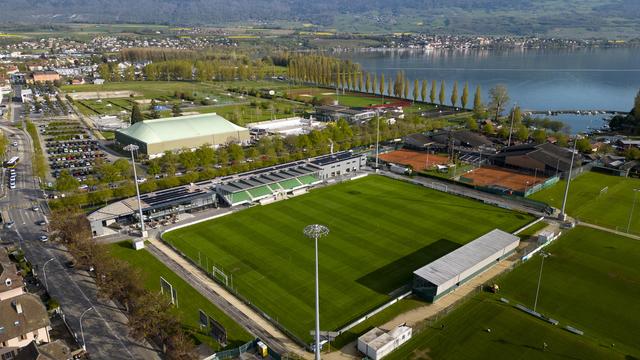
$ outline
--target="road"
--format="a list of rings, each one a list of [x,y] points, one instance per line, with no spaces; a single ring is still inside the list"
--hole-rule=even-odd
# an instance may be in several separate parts
[[[95,284],[92,277],[84,271],[68,269],[64,265],[69,258],[67,251],[56,244],[42,242],[37,238],[44,233],[44,227],[36,224],[37,221],[46,220],[46,203],[32,171],[32,145],[30,137],[22,130],[15,128],[5,122],[0,125],[0,129],[8,135],[11,143],[16,140],[18,147],[10,146],[8,156],[20,156],[20,162],[16,169],[17,176],[16,189],[7,189],[6,181],[3,185],[4,195],[0,200],[0,210],[16,223],[12,228],[0,230],[0,237],[4,243],[12,243],[19,246],[24,250],[26,258],[33,264],[37,275],[43,283],[48,284],[49,292],[60,304],[68,323],[82,344],[79,319],[81,314],[87,309],[92,308],[83,318],[82,326],[87,350],[92,359],[160,359],[159,354],[147,344],[141,344],[128,337],[127,318],[112,301],[104,301],[97,298]],[[21,105],[13,104],[12,122],[20,122]],[[41,210],[36,211],[32,209],[37,204]]]

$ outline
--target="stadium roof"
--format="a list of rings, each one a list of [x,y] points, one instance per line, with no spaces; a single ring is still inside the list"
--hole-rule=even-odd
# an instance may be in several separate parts
[[[490,232],[415,271],[414,274],[436,285],[441,285],[463,273],[485,259],[515,242],[519,242],[519,237],[495,228]]]
[[[212,136],[212,135],[242,131],[247,131],[247,129],[234,124],[222,117],[214,113],[209,114],[205,114],[175,117],[151,120],[147,120],[136,123],[125,129],[117,130],[118,132],[148,144],[158,143],[192,138],[197,137]]]
[[[512,146],[504,149],[492,157],[496,159],[501,158],[528,156],[527,157],[540,162],[551,168],[557,168],[561,171],[567,171],[570,167],[571,164],[572,150],[549,143],[542,144],[525,144]],[[580,166],[581,162],[581,156],[579,153],[575,155],[574,167]]]

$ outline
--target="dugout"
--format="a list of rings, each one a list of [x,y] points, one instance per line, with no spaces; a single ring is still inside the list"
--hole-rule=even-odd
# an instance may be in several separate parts
[[[443,296],[453,291],[460,286],[491,267],[514,252],[519,244],[519,237],[495,228],[490,232],[415,271],[413,281],[413,291],[430,302],[434,302]]]

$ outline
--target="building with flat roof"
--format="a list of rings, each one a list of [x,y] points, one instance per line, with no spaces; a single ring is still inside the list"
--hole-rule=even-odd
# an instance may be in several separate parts
[[[412,328],[405,325],[401,325],[390,331],[386,331],[382,329],[375,327],[363,335],[358,338],[357,347],[360,352],[366,355],[366,358],[374,360],[378,360],[386,356],[401,345],[408,341],[412,336]]]
[[[250,123],[246,125],[254,136],[269,135],[278,135],[284,137],[291,135],[307,134],[313,130],[320,130],[326,127],[326,123],[300,117],[293,117],[289,118],[281,119]]]
[[[51,82],[55,81],[60,80],[60,74],[59,74],[55,71],[34,71],[32,74],[31,79],[33,83],[38,83],[50,81]]]
[[[419,269],[414,272],[413,288],[416,293],[429,301],[434,302],[440,298],[489,268],[515,251],[519,244],[519,237],[495,228],[490,232],[480,237]]]
[[[250,139],[249,129],[236,125],[215,113],[167,118],[141,121],[132,125],[125,129],[115,131],[115,141],[121,145],[135,144],[139,146],[139,151],[151,158],[160,156],[166,151],[177,151],[183,149],[194,149],[206,144],[214,147],[231,143],[248,143]]]
[[[352,123],[367,121],[378,115],[377,110],[351,108],[346,106],[338,105],[324,105],[316,107],[316,115],[319,120],[326,121],[336,121],[340,119],[344,119]]]

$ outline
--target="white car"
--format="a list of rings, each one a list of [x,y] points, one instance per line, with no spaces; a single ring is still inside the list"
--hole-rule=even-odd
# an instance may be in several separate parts
[[[39,237],[40,241],[44,242],[48,241],[48,236],[46,235],[42,235]]]

